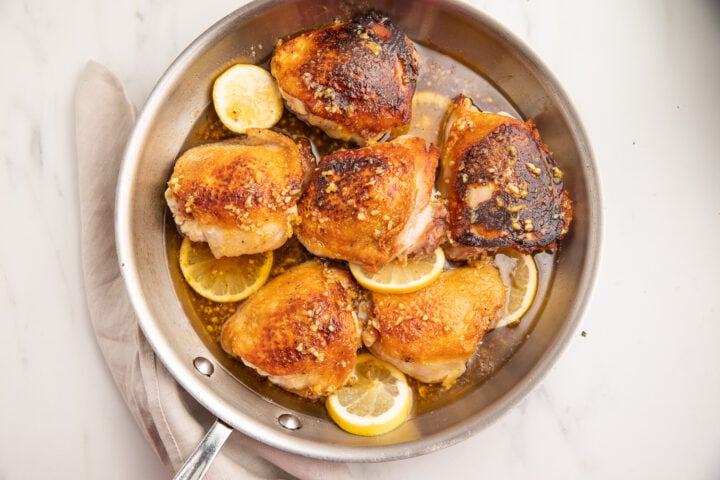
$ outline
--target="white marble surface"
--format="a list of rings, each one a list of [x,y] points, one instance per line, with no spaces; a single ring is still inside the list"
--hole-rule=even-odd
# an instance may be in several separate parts
[[[720,311],[718,304],[720,261],[715,251],[720,235],[720,159],[716,130],[720,122],[720,13],[711,0],[670,1],[477,1],[468,2],[489,13],[527,42],[546,62],[574,101],[593,144],[603,186],[605,225],[603,258],[594,293],[576,337],[553,370],[536,390],[494,425],[459,445],[419,458],[382,464],[353,466],[360,479],[439,478],[451,471],[454,478],[720,479]],[[0,479],[82,479],[169,478],[169,474],[146,445],[114,387],[91,334],[82,283],[72,100],[77,77],[86,60],[95,59],[116,72],[139,107],[168,63],[199,33],[244,1],[141,0],[118,2],[98,0],[0,0],[0,199],[3,215],[0,255]]]

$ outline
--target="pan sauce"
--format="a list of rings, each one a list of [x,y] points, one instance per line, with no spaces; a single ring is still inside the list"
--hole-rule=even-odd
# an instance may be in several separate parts
[[[179,250],[182,239],[176,228],[170,212],[165,210],[165,236],[168,261],[177,294],[195,330],[209,348],[226,361],[222,364],[238,379],[267,399],[289,407],[326,418],[321,402],[305,400],[282,390],[263,379],[252,370],[223,352],[217,344],[223,322],[234,313],[240,303],[219,304],[201,297],[186,283],[177,265]],[[521,345],[530,333],[536,319],[540,314],[553,274],[555,255],[543,252],[534,255],[539,274],[538,292],[535,301],[518,326],[490,331],[467,366],[467,370],[448,391],[439,386],[422,384],[408,378],[416,393],[413,415],[419,415],[455,400],[476,387],[501,367]],[[470,97],[482,111],[504,111],[521,118],[509,100],[479,73],[455,59],[436,50],[416,45],[420,60],[420,71],[416,92],[431,91],[452,98],[461,93]],[[236,135],[223,126],[210,103],[201,114],[178,153],[200,144],[221,140]],[[311,140],[318,154],[324,155],[341,147],[352,148],[352,146],[330,138],[318,129],[305,124],[286,111],[276,128],[293,135],[305,136]],[[294,237],[276,252],[271,277],[278,275],[286,268],[312,257]],[[423,115],[422,111],[414,110],[413,116]],[[428,112],[432,117],[435,112]]]

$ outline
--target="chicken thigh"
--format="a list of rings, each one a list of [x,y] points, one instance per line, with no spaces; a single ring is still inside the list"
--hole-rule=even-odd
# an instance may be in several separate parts
[[[412,99],[418,74],[418,58],[412,42],[387,18],[375,11],[348,21],[305,33],[281,43],[276,47],[270,66],[288,108],[305,121],[324,130],[329,136],[363,145],[376,142],[393,129],[405,125],[410,121]]]
[[[394,365],[409,376],[426,383],[442,383],[446,386],[451,385],[466,370],[466,364],[502,310],[505,300],[505,288],[498,271],[494,266],[488,264],[468,266],[446,271],[432,284],[413,293],[393,294],[371,293],[371,312],[365,329],[362,335],[363,343],[376,356]]]
[[[446,238],[445,206],[432,194],[439,151],[432,145],[427,147],[425,141],[418,137],[402,136],[390,142],[385,142],[353,150],[342,149],[321,159],[298,206],[301,222],[296,229],[296,236],[310,252],[318,256],[344,260],[359,264],[370,272],[398,257],[420,257],[430,253]]]
[[[180,156],[176,163],[165,194],[168,205],[181,232],[193,241],[206,242],[216,258],[264,252],[278,248],[292,235],[293,226],[297,221],[297,202],[314,166],[314,157],[308,144],[296,142],[284,135],[270,130],[252,129],[245,136],[192,148]]]
[[[454,101],[445,124],[445,135],[438,189],[447,201],[448,219],[451,241],[446,250],[446,257],[457,260],[475,258],[488,249],[507,246],[526,253],[553,247],[567,233],[572,217],[571,202],[563,185],[563,174],[554,162],[532,121],[522,122],[505,115],[480,112],[468,98],[460,95]]]
[[[328,265],[318,260],[311,260],[291,268],[270,281],[238,308],[237,312],[224,323],[221,335],[221,345],[224,350],[281,387],[304,397],[313,398],[330,394],[345,384],[354,368],[362,327],[357,315],[361,292],[347,269]]]

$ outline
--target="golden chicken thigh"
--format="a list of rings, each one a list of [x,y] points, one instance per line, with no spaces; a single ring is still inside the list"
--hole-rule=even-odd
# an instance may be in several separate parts
[[[353,150],[342,149],[321,159],[298,206],[301,222],[296,229],[296,236],[310,252],[318,256],[344,260],[359,264],[368,270],[374,270],[398,257],[420,257],[430,253],[445,239],[446,227],[445,223],[446,211],[442,203],[433,196],[433,188],[439,152],[433,145],[427,147],[425,141],[418,137],[402,136],[390,142],[380,143]]]
[[[180,156],[176,163],[165,194],[168,205],[182,233],[194,241],[207,242],[215,257],[232,256],[264,252],[278,248],[292,235],[293,226],[297,221],[297,202],[314,165],[314,158],[308,144],[298,143],[286,136],[270,130],[252,129],[245,136],[192,148]]]
[[[442,154],[439,189],[447,201],[451,242],[446,249],[446,254],[450,259],[462,260],[478,257],[488,249],[507,246],[526,253],[553,247],[567,233],[572,217],[571,202],[563,185],[562,173],[555,164],[532,121],[523,122],[507,116],[479,111],[468,98],[461,95],[455,99],[446,121],[444,146]]]
[[[451,385],[466,370],[466,364],[478,347],[484,335],[490,328],[502,310],[505,300],[505,287],[497,270],[493,265],[464,266],[443,272],[439,279],[426,287],[413,293],[393,294],[371,293],[371,313],[362,336],[364,345],[376,356],[394,365],[409,376],[426,383],[442,383],[446,386]]]
[[[357,349],[361,346],[360,337],[362,325],[357,316],[360,291],[347,269],[328,265],[318,260],[312,260],[291,268],[266,284],[244,303],[224,324],[221,335],[222,348],[282,388],[308,398],[331,394],[346,383],[354,368]]]
[[[276,47],[270,66],[288,108],[305,121],[324,130],[329,136],[362,145],[375,142],[393,129],[407,124],[411,117],[412,100],[418,73],[418,58],[412,42],[387,18],[375,11],[348,21],[305,33],[281,43]]]

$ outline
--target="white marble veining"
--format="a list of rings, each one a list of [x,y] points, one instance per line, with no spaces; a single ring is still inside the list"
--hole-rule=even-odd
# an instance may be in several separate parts
[[[553,479],[720,479],[720,312],[717,306],[720,258],[714,251],[720,236],[720,163],[716,130],[720,122],[720,9],[712,0],[605,2],[475,0],[467,2],[490,14],[520,37],[546,62],[572,98],[592,141],[603,187],[605,227],[603,257],[596,286],[577,336],[541,385],[495,424],[459,445],[422,457],[389,463],[352,466],[360,479],[437,478],[452,472],[452,478]],[[103,0],[0,0],[0,203],[3,207],[0,256],[0,479],[89,479],[168,478],[169,474],[144,442],[116,390],[92,337],[85,303],[80,262],[77,175],[74,152],[73,93],[78,74],[89,58],[105,64],[122,79],[136,105],[140,106],[167,65],[198,34],[244,2],[224,0],[210,2],[153,0],[114,2]]]

